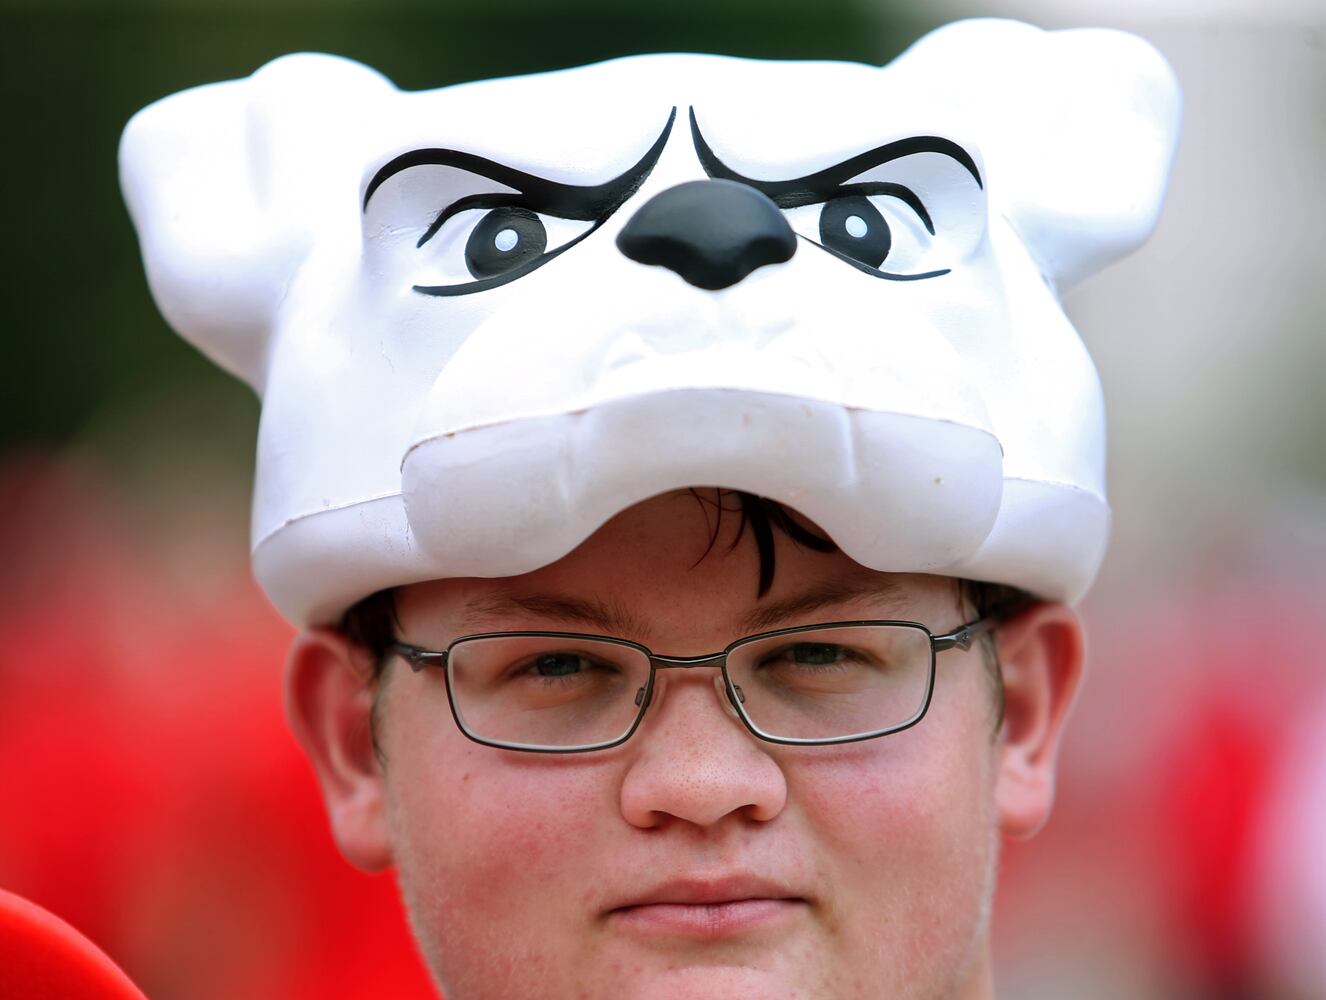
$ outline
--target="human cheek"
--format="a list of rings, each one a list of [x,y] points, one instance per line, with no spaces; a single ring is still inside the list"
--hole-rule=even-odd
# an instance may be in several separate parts
[[[860,886],[863,878],[874,884],[884,880],[895,884],[923,865],[933,847],[934,833],[944,826],[935,785],[936,769],[911,746],[906,732],[877,741],[820,750],[818,756],[802,750],[791,780],[793,797],[820,847],[824,864],[831,865],[844,886]]]
[[[963,967],[980,932],[993,868],[993,817],[987,754],[958,741],[941,724],[924,733],[929,718],[913,730],[812,756],[807,752],[793,772],[792,797],[814,837],[821,883],[832,886],[828,916],[838,928],[844,946],[861,968],[872,967],[874,982],[890,984],[894,996],[943,995],[939,981]],[[935,992],[919,988],[930,982]]]
[[[546,757],[502,751],[478,745],[457,734],[439,734],[429,739],[425,764],[421,754],[398,754],[387,767],[393,805],[393,832],[406,842],[417,864],[427,864],[440,893],[469,908],[490,904],[497,915],[522,884],[547,885],[550,879],[567,879],[591,861],[603,816],[613,803],[610,791],[598,768],[563,757]],[[470,896],[470,887],[480,887],[483,891]]]
[[[488,996],[499,973],[518,954],[521,968],[532,975],[551,976],[555,957],[576,950],[576,936],[587,928],[590,916],[579,903],[587,885],[593,884],[593,866],[601,855],[602,821],[613,801],[599,768],[588,761],[503,752],[472,743],[457,732],[418,731],[418,739],[406,739],[402,725],[390,743],[386,770],[391,827],[400,883],[416,936],[439,978],[454,985],[464,982],[472,995]],[[504,980],[496,995],[518,995],[528,984]]]

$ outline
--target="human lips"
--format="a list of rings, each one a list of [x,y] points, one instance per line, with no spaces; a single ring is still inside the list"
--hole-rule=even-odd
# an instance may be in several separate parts
[[[809,900],[783,882],[750,876],[730,876],[710,879],[684,879],[665,882],[633,896],[607,911],[610,922],[630,932],[648,935],[677,935],[701,938],[717,938],[769,928],[796,917],[808,907]]]

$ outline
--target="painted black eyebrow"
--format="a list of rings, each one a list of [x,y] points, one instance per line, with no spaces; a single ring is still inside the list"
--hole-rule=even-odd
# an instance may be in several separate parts
[[[415,166],[428,165],[452,166],[482,176],[519,191],[530,201],[531,206],[565,218],[589,221],[603,218],[625,202],[642,184],[660,156],[675,121],[677,108],[673,107],[663,131],[639,161],[618,176],[600,185],[582,186],[563,184],[527,173],[475,154],[457,150],[434,148],[417,149],[398,155],[378,170],[368,184],[363,201],[364,212],[372,196],[385,181],[397,173]]]
[[[783,209],[821,203],[840,193],[845,182],[873,167],[911,154],[931,152],[949,156],[966,169],[983,189],[980,173],[971,156],[958,143],[936,136],[914,136],[896,140],[857,155],[820,171],[798,178],[781,181],[758,180],[741,175],[721,162],[701,134],[693,106],[689,110],[691,130],[696,153],[709,177],[735,181],[759,190]],[[881,185],[879,193],[891,193],[903,198],[915,209],[921,204],[913,193],[901,185]],[[918,213],[925,222],[929,218],[922,206]],[[851,190],[878,185],[850,185]],[[934,231],[927,221],[927,228]]]

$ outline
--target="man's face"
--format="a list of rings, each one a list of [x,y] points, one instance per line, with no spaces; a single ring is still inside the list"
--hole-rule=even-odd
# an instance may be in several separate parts
[[[441,671],[412,672],[398,661],[387,669],[376,712],[387,835],[414,931],[438,982],[453,1000],[524,997],[644,998],[939,998],[980,996],[988,979],[987,924],[997,851],[995,789],[1000,753],[990,681],[979,648],[940,654],[934,699],[922,723],[889,737],[838,746],[789,748],[756,740],[722,701],[711,669],[664,671],[644,721],[625,745],[588,754],[548,756],[492,749],[465,739],[451,718]],[[597,631],[558,607],[573,601],[615,612],[630,624],[620,634],[667,655],[711,654],[748,631],[743,622],[755,609],[782,609],[776,627],[849,619],[909,619],[943,633],[964,622],[954,580],[871,572],[838,553],[813,553],[778,535],[773,591],[756,600],[757,554],[749,532],[732,549],[738,519],[729,513],[711,549],[712,511],[687,493],[651,499],[618,515],[563,560],[522,577],[441,581],[402,588],[397,598],[402,640],[434,649],[472,632],[526,629]]]

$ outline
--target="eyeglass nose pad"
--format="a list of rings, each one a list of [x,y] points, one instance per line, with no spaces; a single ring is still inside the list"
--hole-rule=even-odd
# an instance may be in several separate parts
[[[649,700],[652,700],[652,692],[647,692],[647,688],[642,686],[637,691],[634,700],[635,705],[642,708],[642,701],[644,709],[648,707]]]
[[[740,713],[737,702],[738,698],[744,705],[745,697],[739,686],[734,683],[730,690],[721,675],[715,675],[714,680],[715,685],[719,692],[720,702],[727,713],[732,717],[740,722]]]

